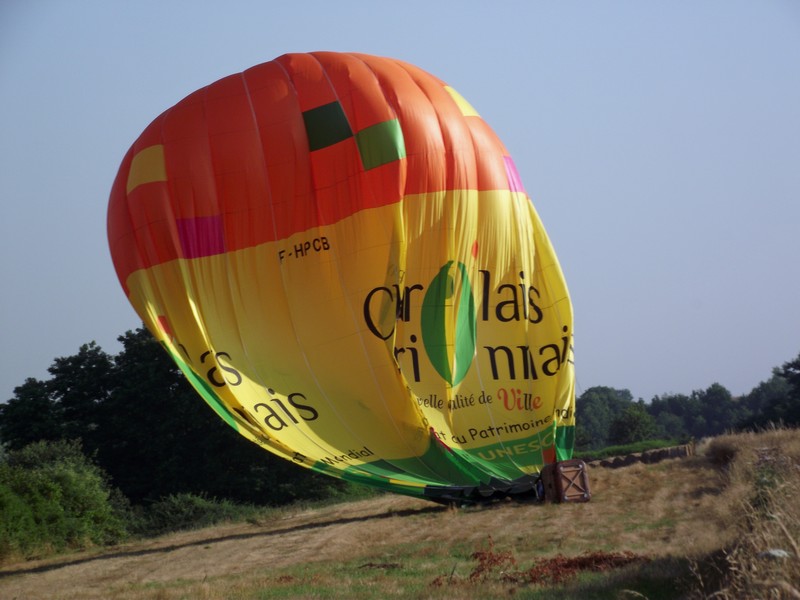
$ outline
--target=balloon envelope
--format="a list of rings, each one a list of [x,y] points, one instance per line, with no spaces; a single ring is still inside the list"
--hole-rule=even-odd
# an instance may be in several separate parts
[[[108,215],[109,243],[117,274],[133,307],[208,404],[232,427],[267,450],[316,471],[402,493],[444,500],[530,491],[542,465],[571,457],[574,434],[574,382],[571,302],[556,256],[507,150],[472,106],[443,81],[407,63],[368,55],[320,52],[286,55],[204,87],[169,109],[151,123],[125,156],[112,189]]]

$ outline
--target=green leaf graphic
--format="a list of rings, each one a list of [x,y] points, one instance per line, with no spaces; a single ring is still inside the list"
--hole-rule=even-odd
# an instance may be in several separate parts
[[[470,368],[475,353],[477,320],[474,300],[470,281],[463,263],[457,262],[455,272],[461,279],[460,293],[457,302],[455,298],[455,281],[451,272],[454,262],[449,260],[440,270],[431,282],[425,295],[421,311],[421,327],[424,347],[431,363],[442,378],[454,386],[462,380]],[[453,360],[454,365],[450,365],[447,336],[447,319],[454,318],[448,307],[455,311],[455,326]]]

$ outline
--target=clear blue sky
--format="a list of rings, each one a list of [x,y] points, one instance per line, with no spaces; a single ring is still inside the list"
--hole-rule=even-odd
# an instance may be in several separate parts
[[[599,384],[630,389],[635,398],[703,389],[718,381],[736,395],[747,393],[781,364],[800,354],[800,1],[784,0],[558,2],[522,1],[268,2],[3,0],[0,4],[0,286],[0,401],[28,377],[45,378],[54,357],[76,354],[81,344],[94,340],[111,353],[119,352],[117,336],[140,324],[117,282],[107,247],[105,224],[108,193],[124,153],[150,120],[189,93],[224,76],[290,52],[321,50],[358,51],[409,60],[443,79],[465,96],[500,135],[513,157],[557,250],[574,301],[578,392]]]

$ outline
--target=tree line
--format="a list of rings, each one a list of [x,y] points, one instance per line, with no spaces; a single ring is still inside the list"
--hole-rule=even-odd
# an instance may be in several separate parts
[[[626,445],[653,439],[671,440],[680,443],[718,435],[727,432],[764,428],[773,423],[796,427],[800,424],[800,354],[795,359],[773,369],[771,377],[757,386],[746,395],[736,398],[721,384],[715,383],[704,390],[696,390],[688,394],[668,394],[656,396],[649,402],[634,400],[629,390],[600,386],[587,389],[576,399],[576,450],[595,450],[610,446]]]
[[[111,485],[133,504],[145,505],[175,494],[193,494],[248,504],[275,505],[305,499],[318,499],[343,492],[349,484],[309,471],[267,453],[236,433],[204,405],[181,372],[146,329],[141,328],[118,337],[123,349],[113,357],[94,343],[84,344],[76,355],[54,359],[47,381],[30,378],[14,390],[14,396],[0,407],[0,442],[6,451],[17,452],[34,443],[66,441],[79,444],[81,451],[104,473]],[[634,400],[629,390],[592,386],[577,397],[576,450],[588,450],[658,438],[679,441],[716,435],[727,431],[761,426],[774,422],[800,426],[800,356],[773,370],[772,376],[743,397],[735,398],[718,382],[703,391],[656,396],[649,402]]]

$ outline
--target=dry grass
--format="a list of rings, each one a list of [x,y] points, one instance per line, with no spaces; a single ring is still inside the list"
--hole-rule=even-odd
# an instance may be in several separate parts
[[[709,445],[707,451],[709,458],[722,468],[726,478],[728,518],[737,532],[736,541],[725,549],[718,566],[719,574],[717,589],[706,596],[720,599],[781,598],[800,599],[800,473],[800,436],[796,430],[774,429],[765,432],[724,436],[714,439]],[[700,589],[705,588],[700,577]]]
[[[0,568],[0,597],[80,599],[118,598],[135,600],[297,598],[500,598],[512,593],[518,598],[702,598],[791,598],[798,585],[798,514],[800,431],[775,431],[717,438],[693,457],[615,469],[591,468],[592,501],[585,504],[521,504],[510,502],[482,508],[452,509],[395,495],[319,509],[288,512],[260,521],[176,534],[112,549],[101,555],[85,554]],[[616,571],[583,576],[566,584],[542,588],[535,582],[537,565],[569,565],[590,552],[601,558],[629,557],[628,565]],[[769,561],[757,555],[768,548],[786,549],[790,559]]]

